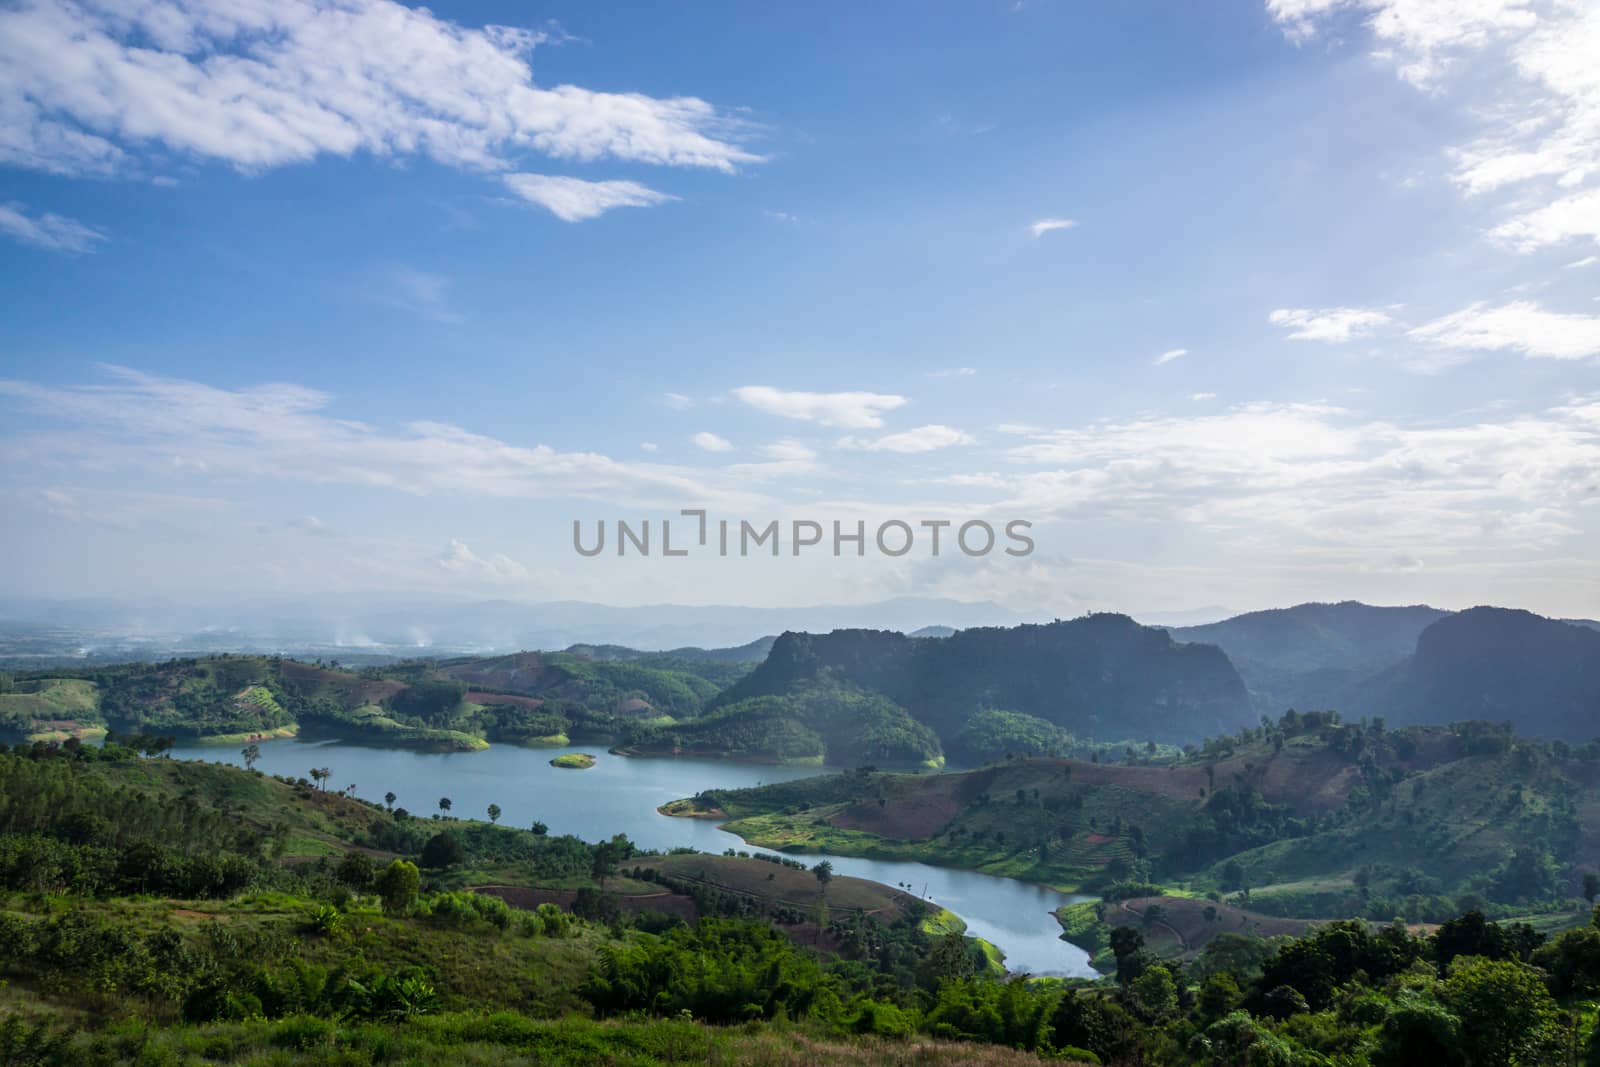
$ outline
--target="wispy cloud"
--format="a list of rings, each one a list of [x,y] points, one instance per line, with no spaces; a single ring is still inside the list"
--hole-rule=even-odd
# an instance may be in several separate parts
[[[643,462],[623,462],[595,452],[564,452],[542,445],[517,444],[437,421],[412,421],[390,432],[330,414],[331,396],[301,385],[277,383],[228,390],[188,380],[156,377],[125,368],[105,367],[108,383],[85,386],[59,386],[0,379],[0,400],[68,425],[69,432],[12,436],[5,441],[9,456],[105,470],[143,469],[151,471],[382,488],[418,495],[441,494],[513,498],[569,497],[674,504],[684,499],[750,500],[741,486],[718,472]]]
[[[0,231],[21,242],[51,251],[72,254],[80,254],[94,251],[96,245],[106,239],[104,234],[76,220],[51,213],[30,215],[25,205],[13,202],[0,205]]]
[[[443,275],[403,266],[392,266],[379,272],[377,284],[379,298],[392,306],[411,311],[443,323],[460,323],[464,318],[451,308],[448,299],[449,279]]]
[[[1389,313],[1376,309],[1335,307],[1320,309],[1276,309],[1269,314],[1268,320],[1271,324],[1290,329],[1289,339],[1335,343],[1343,343],[1370,333],[1392,321]]]
[[[937,370],[929,372],[929,376],[936,378],[959,377],[969,377],[977,375],[977,369],[972,367],[957,367]]]
[[[847,437],[840,440],[839,447],[854,450],[908,454],[926,453],[956,445],[963,445],[975,443],[970,435],[958,429],[938,424],[931,424],[874,438]]]
[[[662,402],[669,408],[680,411],[689,409],[695,406],[695,400],[687,395],[675,392],[665,392],[662,397]]]
[[[1157,366],[1163,365],[1185,356],[1189,353],[1186,348],[1174,348],[1166,351],[1157,356],[1153,362]]]
[[[644,207],[653,206],[678,199],[632,181],[588,181],[576,178],[526,173],[505,175],[504,183],[522,199],[545,208],[562,221],[577,222],[594,218],[617,207]]]
[[[1477,125],[1477,135],[1452,150],[1455,183],[1468,195],[1479,195],[1541,181],[1541,193],[1552,184],[1564,192],[1552,202],[1544,195],[1512,201],[1513,216],[1489,231],[1493,240],[1523,253],[1576,238],[1600,239],[1600,190],[1582,188],[1600,174],[1600,78],[1596,78],[1594,58],[1600,51],[1600,9],[1592,4],[1511,0],[1268,0],[1268,10],[1295,40],[1309,40],[1339,11],[1362,12],[1379,58],[1392,64],[1399,76],[1438,96],[1448,87],[1467,95],[1465,111]]]
[[[10,165],[67,174],[133,173],[167,153],[218,161],[249,171],[362,152],[383,157],[423,156],[475,172],[505,169],[527,151],[578,162],[602,159],[730,171],[761,158],[738,145],[739,122],[702,99],[591,91],[575,85],[537,86],[529,60],[535,47],[549,40],[549,33],[505,26],[468,27],[394,0],[233,0],[225,5],[152,0],[134,5],[48,0],[21,0],[0,12],[0,99],[7,101],[5,122],[0,123],[0,159]]]
[[[1050,232],[1075,228],[1078,224],[1076,220],[1068,218],[1048,217],[1037,220],[1030,225],[1029,229],[1033,237],[1038,238]]]
[[[700,431],[691,436],[691,442],[704,451],[720,453],[732,451],[734,446],[729,440],[709,431]]]
[[[766,413],[792,419],[815,422],[824,426],[848,429],[868,429],[882,427],[884,413],[900,408],[908,401],[901,395],[851,391],[828,393],[784,390],[767,386],[745,386],[733,390],[733,395],[744,404]]]
[[[1540,411],[1493,420],[1432,420],[1429,425],[1406,427],[1326,404],[1251,403],[1214,414],[1112,419],[1060,430],[1038,431],[1008,453],[1019,469],[1006,481],[1010,497],[997,506],[1029,513],[1184,523],[1239,543],[1293,545],[1298,552],[1345,549],[1380,550],[1390,555],[1402,547],[1437,554],[1502,545],[1523,549],[1554,544],[1579,531],[1580,511],[1594,494],[1594,472],[1600,464],[1600,398],[1592,397]]]
[[[1518,301],[1498,307],[1478,303],[1408,331],[1411,338],[1436,347],[1488,351],[1518,351],[1529,357],[1568,360],[1584,359],[1600,355],[1600,317],[1548,311],[1532,301]]]

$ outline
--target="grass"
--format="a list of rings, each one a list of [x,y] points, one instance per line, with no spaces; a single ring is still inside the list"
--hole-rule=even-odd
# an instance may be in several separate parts
[[[18,683],[18,691],[0,694],[0,729],[18,730],[30,741],[63,741],[73,737],[87,739],[103,737],[106,732],[98,711],[99,693],[95,683],[85,680],[49,678]]]
[[[804,1024],[752,1023],[734,1027],[709,1027],[687,1020],[597,1021],[576,1016],[546,1021],[511,1013],[456,1012],[417,1018],[405,1024],[342,1024],[302,1015],[273,1022],[218,1023],[151,1031],[134,1019],[98,1032],[83,1030],[72,1036],[75,1059],[82,1063],[214,1063],[256,1066],[313,1063],[364,1067],[369,1064],[460,1065],[538,1064],[542,1067],[652,1067],[693,1063],[713,1067],[790,1067],[862,1065],[868,1067],[1016,1067],[1047,1062],[1038,1056],[1003,1048],[917,1038],[905,1040],[833,1036]]]
[[[575,769],[590,769],[598,762],[594,756],[586,753],[567,753],[549,760],[550,765],[558,768]]]
[[[225,734],[205,735],[192,739],[193,743],[201,745],[217,745],[246,744],[259,741],[269,740],[288,739],[297,736],[299,732],[298,723],[285,726],[255,731]]]

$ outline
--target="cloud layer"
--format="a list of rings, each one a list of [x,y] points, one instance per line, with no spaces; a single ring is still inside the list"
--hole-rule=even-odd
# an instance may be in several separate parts
[[[173,156],[217,161],[248,171],[364,152],[381,157],[423,156],[454,167],[498,172],[529,151],[568,161],[612,160],[728,171],[760,159],[736,143],[737,123],[702,99],[591,91],[571,84],[545,88],[535,83],[529,57],[547,34],[505,26],[469,28],[392,0],[231,0],[223,5],[154,0],[133,4],[64,0],[22,0],[0,12],[0,163],[62,174],[114,175],[149,171]]]

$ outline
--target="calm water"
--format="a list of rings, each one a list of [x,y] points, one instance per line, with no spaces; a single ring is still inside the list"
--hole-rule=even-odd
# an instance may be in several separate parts
[[[498,746],[474,753],[424,753],[335,742],[262,742],[258,770],[304,778],[313,766],[331,768],[330,790],[354,784],[357,795],[378,802],[390,790],[398,796],[397,805],[423,817],[438,811],[439,798],[450,797],[453,815],[482,819],[490,802],[501,806],[503,824],[525,827],[540,819],[556,834],[569,833],[592,842],[622,831],[640,847],[661,850],[684,846],[718,854],[730,847],[751,850],[739,838],[704,820],[664,817],[655,810],[660,804],[710,788],[736,788],[812,776],[817,768],[757,766],[718,761],[677,759],[631,759],[608,754],[604,748],[581,746],[558,750]],[[1011,970],[1045,974],[1093,975],[1084,951],[1059,939],[1059,926],[1050,911],[1072,898],[1041,887],[976,873],[912,863],[830,856],[835,872],[897,886],[903,884],[965,918],[970,932],[1002,947]],[[243,764],[238,746],[179,746],[172,757]],[[547,763],[559,751],[587,752],[599,760],[588,770],[557,769]]]

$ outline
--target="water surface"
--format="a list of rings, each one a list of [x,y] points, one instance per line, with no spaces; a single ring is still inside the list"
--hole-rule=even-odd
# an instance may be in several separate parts
[[[602,747],[574,746],[563,749],[527,749],[506,745],[469,753],[429,753],[332,741],[279,740],[261,743],[258,768],[266,773],[308,778],[311,767],[331,768],[330,790],[353,785],[358,796],[381,803],[386,792],[396,793],[398,805],[423,818],[438,811],[440,797],[449,797],[453,816],[484,819],[488,804],[499,804],[502,824],[525,827],[542,820],[554,834],[571,834],[591,842],[623,832],[641,848],[663,850],[684,846],[717,854],[731,847],[760,852],[708,820],[664,817],[655,810],[662,803],[713,788],[738,788],[814,776],[820,768],[754,765],[704,759],[656,759],[613,756]],[[827,856],[837,873],[903,886],[964,917],[971,933],[997,944],[1006,954],[1008,968],[1039,974],[1094,975],[1084,951],[1059,939],[1059,926],[1050,911],[1075,898],[1019,881],[921,863]],[[179,745],[171,756],[243,765],[239,747]],[[586,752],[598,759],[593,769],[579,770],[552,768],[547,761],[561,752]]]

